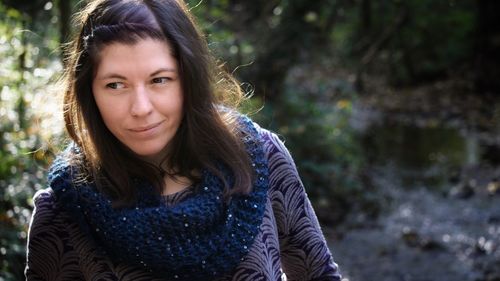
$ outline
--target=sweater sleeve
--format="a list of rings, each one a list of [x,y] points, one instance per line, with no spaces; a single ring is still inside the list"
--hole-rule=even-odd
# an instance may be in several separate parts
[[[280,251],[282,266],[288,280],[341,280],[341,276],[329,250],[316,216],[299,176],[294,162],[282,141],[274,134],[264,129],[260,129],[269,163],[270,179],[270,195],[274,214],[276,219],[280,244]]]
[[[55,205],[54,195],[51,189],[44,189],[37,192],[34,197],[34,203],[35,207],[31,219],[28,236],[27,253],[27,262],[25,270],[26,280],[83,280],[81,273],[78,269],[78,258],[69,243],[68,235],[65,229],[64,221]]]

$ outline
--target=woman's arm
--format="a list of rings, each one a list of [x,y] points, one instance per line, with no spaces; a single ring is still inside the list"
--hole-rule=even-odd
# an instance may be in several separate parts
[[[35,206],[30,224],[28,236],[27,255],[27,262],[25,270],[26,280],[84,280],[78,268],[78,257],[69,244],[69,239],[64,222],[56,206],[53,193],[51,189],[45,189],[37,192],[34,197],[34,204]]]
[[[261,129],[269,162],[270,176],[270,193],[277,224],[279,236],[282,266],[288,280],[342,280],[328,248],[316,216],[305,191],[292,158],[281,140],[276,135]]]

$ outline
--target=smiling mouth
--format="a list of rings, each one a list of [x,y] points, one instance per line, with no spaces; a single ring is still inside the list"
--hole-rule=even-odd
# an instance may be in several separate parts
[[[130,131],[137,132],[144,132],[150,130],[159,126],[160,124],[164,122],[165,121],[161,121],[157,123],[156,123],[146,126],[142,127],[138,127],[129,129]]]

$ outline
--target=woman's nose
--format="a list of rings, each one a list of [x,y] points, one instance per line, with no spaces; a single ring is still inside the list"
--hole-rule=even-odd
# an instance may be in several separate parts
[[[135,117],[147,116],[148,115],[153,111],[153,106],[151,102],[150,97],[146,88],[144,87],[136,87],[134,92],[133,95],[131,109],[131,115]]]

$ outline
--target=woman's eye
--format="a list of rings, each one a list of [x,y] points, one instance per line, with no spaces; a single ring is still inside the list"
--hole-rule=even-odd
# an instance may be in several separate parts
[[[157,84],[164,84],[168,82],[169,78],[165,77],[157,77],[159,78],[154,78],[152,79],[152,83]]]
[[[114,82],[113,83],[109,83],[105,86],[108,88],[115,89],[120,89],[124,87],[124,84],[120,82]]]

